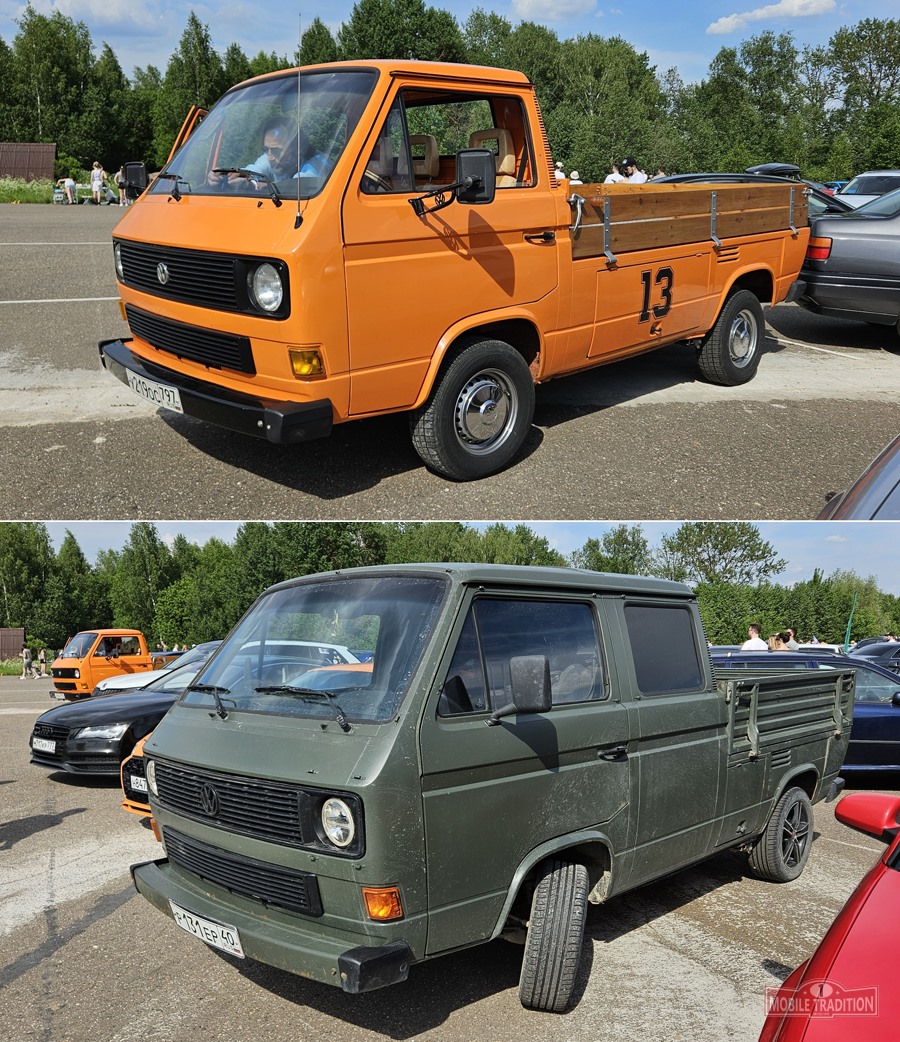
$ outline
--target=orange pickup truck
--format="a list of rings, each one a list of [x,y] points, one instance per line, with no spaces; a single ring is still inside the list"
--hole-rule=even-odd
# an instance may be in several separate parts
[[[65,647],[51,665],[54,688],[53,697],[74,700],[90,697],[99,682],[113,675],[148,671],[154,668],[145,637],[140,631],[125,629],[100,629],[92,631],[81,631],[68,640]]]
[[[335,424],[403,410],[409,414],[413,445],[429,468],[457,481],[483,477],[509,464],[532,424],[536,384],[680,341],[696,344],[700,371],[710,381],[730,386],[753,378],[764,343],[763,306],[794,298],[809,233],[804,185],[742,184],[573,185],[557,179],[534,88],[521,73],[485,67],[416,62],[362,61],[316,66],[260,77],[230,89],[203,120],[196,113],[169,161],[114,229],[114,257],[122,310],[133,336],[99,344],[103,366],[151,403],[275,443],[297,444],[328,435]]]

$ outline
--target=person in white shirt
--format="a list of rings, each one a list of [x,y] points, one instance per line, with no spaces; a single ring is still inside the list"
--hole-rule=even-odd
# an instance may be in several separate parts
[[[741,651],[768,651],[769,649],[767,642],[760,638],[761,625],[755,622],[748,625],[748,639],[741,646]]]
[[[643,171],[638,169],[637,162],[633,157],[626,157],[619,165],[625,180],[631,183],[643,183],[648,181],[648,175]]]
[[[625,177],[621,174],[620,169],[618,164],[612,164],[612,170],[610,174],[606,176],[604,183],[617,183],[625,181]]]

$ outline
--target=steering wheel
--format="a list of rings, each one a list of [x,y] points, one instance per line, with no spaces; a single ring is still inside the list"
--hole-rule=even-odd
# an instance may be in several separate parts
[[[367,168],[364,173],[362,178],[363,190],[369,194],[375,194],[392,193],[393,188],[390,182],[374,171]],[[372,187],[365,187],[368,185]]]

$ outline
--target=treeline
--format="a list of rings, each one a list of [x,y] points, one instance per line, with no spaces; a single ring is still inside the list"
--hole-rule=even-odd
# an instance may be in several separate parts
[[[111,48],[104,42],[98,56],[86,26],[56,11],[49,17],[26,5],[11,46],[0,37],[0,126],[9,140],[58,143],[58,175],[75,174],[99,159],[109,171],[129,160],[143,160],[154,170],[162,163],[191,104],[209,107],[228,87],[248,77],[298,64],[367,58],[443,60],[522,70],[537,85],[554,157],[589,181],[603,179],[611,163],[633,154],[648,171],[738,170],[763,161],[796,162],[808,178],[845,178],[866,169],[900,164],[900,20],[871,18],[836,30],[826,47],[798,47],[791,33],[764,32],[718,52],[701,83],[685,84],[675,69],[658,70],[625,39],[587,34],[562,40],[550,29],[526,20],[514,25],[501,15],[478,8],[460,25],[449,12],[417,0],[359,0],[335,35],[317,17],[303,34],[293,56],[262,52],[249,58],[235,42],[221,54],[213,48],[208,28],[191,12],[178,47],[163,72],[150,64],[127,78]]]
[[[231,543],[212,537],[200,547],[179,534],[169,546],[150,522],[135,523],[123,549],[103,549],[91,565],[70,531],[55,552],[45,524],[30,522],[0,523],[0,627],[24,626],[29,646],[57,649],[78,630],[112,626],[142,629],[151,642],[191,644],[223,637],[264,588],[285,579],[326,570],[379,564],[458,561],[572,567],[631,574],[653,574],[694,584],[708,636],[716,645],[742,642],[749,621],[760,621],[767,634],[793,625],[801,637],[840,643],[856,597],[852,634],[856,638],[900,630],[900,598],[880,591],[876,579],[839,571],[788,587],[771,581],[787,564],[751,523],[684,523],[652,548],[639,525],[620,524],[566,557],[526,525],[491,524],[482,530],[458,522],[380,523],[249,522],[242,525]]]

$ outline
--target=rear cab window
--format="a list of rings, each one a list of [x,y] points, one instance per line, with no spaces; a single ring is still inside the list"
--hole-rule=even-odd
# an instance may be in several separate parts
[[[702,664],[694,614],[687,605],[648,603],[628,603],[623,610],[638,690],[642,695],[666,695],[707,690],[706,675]]]

